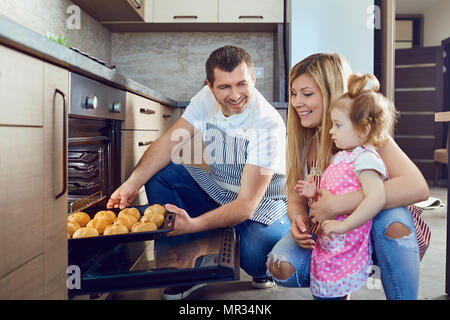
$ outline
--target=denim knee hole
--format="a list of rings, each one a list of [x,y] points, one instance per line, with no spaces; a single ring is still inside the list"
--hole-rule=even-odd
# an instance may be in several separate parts
[[[393,240],[407,238],[412,235],[411,231],[407,226],[400,222],[393,222],[386,228],[385,235],[388,238]],[[393,229],[400,229],[398,230],[391,230]]]

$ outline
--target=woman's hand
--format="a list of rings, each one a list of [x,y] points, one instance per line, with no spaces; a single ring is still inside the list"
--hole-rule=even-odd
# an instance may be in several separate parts
[[[308,216],[297,214],[294,218],[292,222],[291,229],[291,234],[294,239],[302,248],[309,249],[313,249],[315,244],[314,240],[309,232],[309,220]]]
[[[338,215],[336,210],[339,197],[333,194],[327,189],[320,189],[317,191],[319,195],[318,200],[314,202],[311,206],[311,211],[310,216],[313,223],[321,223],[327,220],[334,220]]]

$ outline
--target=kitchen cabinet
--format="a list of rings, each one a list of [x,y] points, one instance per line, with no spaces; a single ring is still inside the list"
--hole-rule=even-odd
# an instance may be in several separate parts
[[[126,93],[125,119],[122,126],[121,139],[122,150],[121,163],[121,181],[123,182],[129,177],[146,150],[157,139],[172,126],[179,117],[179,112],[178,108],[172,108],[151,100],[129,92]],[[134,206],[147,204],[147,199],[144,187],[139,190],[138,196],[132,204]]]
[[[99,20],[102,24],[112,32],[276,32],[278,24],[284,23],[284,0],[247,0],[245,1],[233,0],[152,0],[145,3],[145,23],[129,21],[103,21]]]
[[[88,0],[72,0],[73,3],[77,5],[99,22],[112,21],[139,21],[141,22],[146,20],[146,6],[152,7],[152,0],[94,0],[96,1]]]
[[[1,77],[0,96],[2,100],[0,128],[1,145],[0,152],[0,201],[2,205],[0,231],[0,299],[63,299],[67,297],[66,277],[67,267],[67,234],[66,219],[67,205],[66,178],[64,133],[65,127],[68,89],[68,71],[0,45],[0,71]],[[16,73],[11,73],[11,66],[15,67]]]
[[[217,0],[192,0],[188,1],[172,0],[154,0],[153,15],[153,22],[158,23],[175,23],[198,22],[204,22],[213,23],[217,22],[217,12],[218,4]]]
[[[233,23],[283,23],[284,19],[284,0],[248,0],[244,1],[240,0],[218,0],[218,23]]]

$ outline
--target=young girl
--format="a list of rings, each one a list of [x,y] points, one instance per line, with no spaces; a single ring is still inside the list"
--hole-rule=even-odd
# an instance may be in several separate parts
[[[387,171],[383,161],[375,150],[386,143],[395,121],[396,112],[392,103],[381,94],[377,93],[379,86],[378,80],[373,75],[367,74],[362,76],[356,75],[349,76],[348,91],[330,106],[332,126],[329,132],[336,147],[342,151],[334,155],[329,165],[321,177],[320,188],[326,188],[334,194],[342,194],[362,189],[365,198],[352,213],[339,216],[336,220],[325,220],[322,225],[322,233],[318,235],[311,259],[310,287],[315,299],[332,298],[345,298],[348,294],[361,288],[369,276],[372,263],[372,251],[370,239],[370,231],[373,217],[382,209],[385,203],[385,192],[383,180],[387,178]],[[317,194],[316,186],[311,178],[307,181],[299,181],[296,189],[303,196],[313,199]],[[368,90],[364,89],[370,79],[373,87]]]

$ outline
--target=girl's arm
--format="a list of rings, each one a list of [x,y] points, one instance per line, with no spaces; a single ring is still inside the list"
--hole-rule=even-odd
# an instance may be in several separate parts
[[[391,137],[384,146],[377,150],[382,159],[387,167],[390,178],[384,182],[385,196],[386,201],[383,209],[393,208],[407,205],[425,200],[429,197],[429,190],[426,181],[418,168],[399,147]],[[311,216],[314,222],[322,222],[329,219],[335,219],[338,215],[347,214],[354,211],[358,205],[363,199],[363,192],[359,191],[341,195],[333,195],[329,192],[325,190],[318,190],[322,197],[311,206],[312,209]]]
[[[326,235],[330,235],[330,233],[345,233],[362,225],[374,217],[383,207],[385,203],[385,193],[383,181],[380,176],[379,173],[373,170],[363,170],[358,177],[361,184],[362,191],[364,195],[363,199],[351,215],[349,215],[344,221],[332,220],[327,220],[322,223],[323,231]]]

